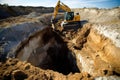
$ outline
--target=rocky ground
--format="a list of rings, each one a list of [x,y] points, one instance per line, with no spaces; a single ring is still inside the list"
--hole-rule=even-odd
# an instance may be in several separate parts
[[[0,56],[1,60],[0,65],[0,79],[3,80],[25,80],[23,79],[30,80],[119,80],[120,78],[120,58],[119,60],[120,54],[120,19],[120,8],[108,9],[90,9],[84,8],[86,9],[72,9],[76,12],[79,12],[81,16],[81,24],[82,26],[76,31],[72,30],[60,31],[55,31],[51,29],[51,25],[50,20],[51,18],[51,14],[43,14],[35,13],[35,12],[28,15],[21,16],[10,18],[5,19],[0,21],[0,42],[1,49],[0,52]],[[58,14],[58,18],[62,18],[62,14]],[[56,27],[60,27],[59,21],[56,25]]]

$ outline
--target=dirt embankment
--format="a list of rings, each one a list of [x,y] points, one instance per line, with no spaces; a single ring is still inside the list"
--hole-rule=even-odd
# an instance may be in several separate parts
[[[44,21],[48,22],[48,20],[49,22],[51,18],[51,14],[48,15],[48,14],[44,15],[43,15],[36,18],[36,17],[31,16],[32,18],[27,17],[30,15],[26,16],[21,16],[13,18],[11,18],[4,20],[0,22],[0,35],[1,33],[0,38],[0,49],[1,47],[0,51],[1,55],[0,53],[0,60],[4,59],[10,51],[14,50],[17,45],[19,45],[20,42],[24,40],[37,31],[41,30],[49,26],[51,24],[49,23],[45,23]]]
[[[116,22],[114,23],[119,23],[120,19],[120,13],[119,15],[120,11],[120,8],[106,9],[101,9],[95,8],[91,9],[93,8],[87,8],[81,9],[77,8],[79,9],[72,9],[75,13],[79,13],[81,18],[81,20],[85,20],[92,23],[106,23],[104,24],[108,23],[108,24],[112,22],[112,23]]]
[[[120,52],[120,48],[115,45],[111,40],[103,35],[100,35],[98,31],[95,29],[94,29],[93,25],[87,24],[77,33],[77,34],[75,38],[71,40],[70,41],[69,45],[71,46],[70,42],[71,43],[73,43],[71,49],[76,55],[77,61],[77,63],[81,72],[87,72],[92,75],[95,76],[112,75],[116,75],[117,74],[113,74],[115,73],[119,74],[120,72],[119,73],[120,66],[119,62],[120,58],[119,60],[120,55],[119,52]]]

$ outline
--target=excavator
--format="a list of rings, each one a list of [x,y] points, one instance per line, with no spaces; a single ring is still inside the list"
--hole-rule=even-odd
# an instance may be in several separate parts
[[[52,24],[52,28],[55,29],[55,19],[58,13],[58,10],[61,9],[65,11],[64,18],[64,19],[61,23],[61,27],[63,27],[63,29],[68,28],[72,27],[71,26],[75,28],[77,25],[77,27],[80,26],[80,17],[79,13],[74,14],[76,13],[72,12],[70,8],[59,0],[58,1],[54,9],[54,12],[51,20]]]

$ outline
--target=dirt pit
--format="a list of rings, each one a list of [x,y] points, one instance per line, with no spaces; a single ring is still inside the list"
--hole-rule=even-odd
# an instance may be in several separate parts
[[[64,42],[64,40],[55,32],[51,30],[53,29],[47,28],[45,29],[41,32],[41,31],[36,33],[33,35],[29,37],[30,38],[23,42],[22,42],[18,48],[15,52],[16,53],[18,53],[14,55],[19,59],[23,61],[27,61],[29,62],[33,65],[39,67],[43,69],[49,69],[60,72],[61,73],[65,74],[69,74],[71,72],[76,73],[74,72],[79,72],[79,69],[77,68],[76,61],[75,57],[73,56],[71,51],[68,48],[66,42]]]

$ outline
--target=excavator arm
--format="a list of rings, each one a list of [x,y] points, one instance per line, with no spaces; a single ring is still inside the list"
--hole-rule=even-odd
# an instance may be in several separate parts
[[[52,28],[54,29],[55,28],[54,23],[55,25],[55,19],[58,13],[58,10],[61,9],[67,12],[71,12],[71,9],[66,5],[59,0],[58,1],[56,6],[55,6],[53,15],[51,20],[52,24]]]
[[[55,5],[53,16],[52,19],[54,20],[56,17],[58,13],[58,10],[61,9],[67,12],[70,12],[72,10],[70,8],[59,0],[57,3],[56,7]]]

